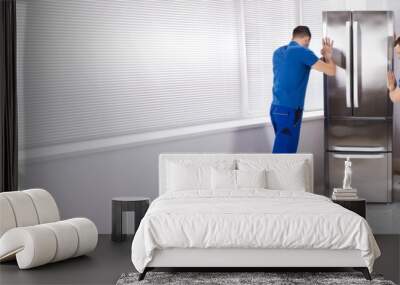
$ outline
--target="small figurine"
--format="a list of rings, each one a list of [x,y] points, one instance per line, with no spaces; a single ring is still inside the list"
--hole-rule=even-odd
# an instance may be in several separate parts
[[[345,164],[344,176],[343,183],[343,189],[352,189],[351,185],[352,175],[352,170],[351,168],[352,162],[351,162],[349,157],[347,157],[347,158],[344,164]]]

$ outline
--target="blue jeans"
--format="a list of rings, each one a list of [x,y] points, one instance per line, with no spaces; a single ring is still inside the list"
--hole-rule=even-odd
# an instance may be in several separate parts
[[[303,110],[299,108],[295,109],[288,107],[276,105],[271,105],[270,113],[271,119],[275,134],[275,139],[272,153],[296,153],[298,145],[300,133],[301,122],[302,120]]]

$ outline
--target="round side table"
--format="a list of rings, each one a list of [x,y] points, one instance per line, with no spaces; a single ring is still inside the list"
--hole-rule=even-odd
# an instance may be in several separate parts
[[[112,200],[112,241],[122,241],[126,239],[126,234],[123,234],[122,229],[122,218],[123,212],[127,212],[134,211],[135,213],[135,232],[138,228],[141,220],[144,216],[149,206],[150,202],[150,198],[144,197],[114,197]]]

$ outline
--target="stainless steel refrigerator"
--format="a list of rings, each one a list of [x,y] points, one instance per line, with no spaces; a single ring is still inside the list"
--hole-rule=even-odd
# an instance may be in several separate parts
[[[377,202],[384,203],[392,201],[392,120],[393,107],[386,86],[387,71],[393,69],[393,43],[394,39],[393,22],[393,13],[389,11],[328,11],[323,13],[323,35],[331,38],[334,42],[334,50],[333,57],[338,66],[336,77],[324,76],[325,139],[325,183],[327,194],[331,195],[333,187],[342,187],[344,160],[349,156],[352,162],[352,187],[357,188],[359,197],[367,198],[367,202]]]

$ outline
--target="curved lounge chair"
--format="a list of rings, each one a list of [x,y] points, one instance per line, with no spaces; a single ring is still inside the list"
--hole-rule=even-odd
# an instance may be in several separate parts
[[[30,190],[7,192],[0,193],[0,262],[16,259],[20,269],[26,269],[83,255],[95,249],[98,239],[98,234],[97,229],[94,223],[88,219],[84,218],[76,218],[60,221],[59,211],[55,201],[48,191],[41,189],[28,189]]]

